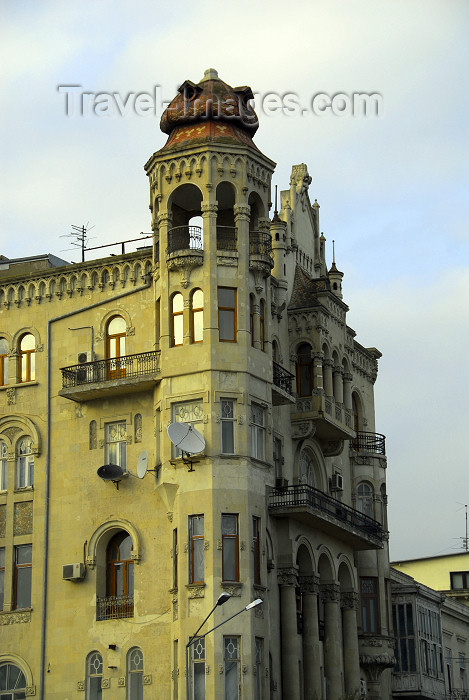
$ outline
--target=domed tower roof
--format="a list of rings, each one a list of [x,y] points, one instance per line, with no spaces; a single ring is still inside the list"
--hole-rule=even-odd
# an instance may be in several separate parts
[[[186,148],[212,141],[229,145],[244,145],[258,150],[251,138],[258,129],[258,117],[248,101],[254,97],[251,88],[246,86],[233,88],[220,79],[215,69],[205,70],[204,78],[197,84],[187,80],[178,88],[178,93],[161,116],[160,129],[170,137],[161,151]]]

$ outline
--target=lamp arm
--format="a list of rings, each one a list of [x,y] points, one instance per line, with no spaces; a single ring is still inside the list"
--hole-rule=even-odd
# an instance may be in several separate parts
[[[209,613],[203,621],[195,633],[190,637],[189,641],[186,646],[188,647],[192,644],[195,639],[201,637],[198,637],[198,633],[213,613],[218,605],[218,602]],[[204,636],[206,635],[201,635]]]
[[[225,624],[231,620],[235,617],[244,612],[248,608],[244,607],[236,613],[231,616],[217,625],[201,635],[199,635],[198,639],[203,638],[218,628]],[[191,645],[195,640],[195,634],[194,636],[190,641],[187,646]]]

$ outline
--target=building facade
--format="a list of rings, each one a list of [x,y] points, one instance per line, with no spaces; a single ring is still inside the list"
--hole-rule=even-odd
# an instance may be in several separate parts
[[[456,553],[392,562],[393,569],[406,573],[427,586],[459,600],[462,604],[469,605],[469,552],[463,551]]]
[[[359,693],[375,700],[391,698],[391,668],[394,664],[386,512],[386,461],[384,436],[375,432],[373,391],[380,351],[360,345],[347,322],[342,290],[343,273],[326,263],[326,245],[319,224],[319,205],[309,199],[310,176],[304,164],[293,166],[289,188],[280,193],[280,207],[270,216],[274,163],[253,144],[258,120],[250,104],[250,87],[230,88],[211,68],[198,84],[186,80],[160,121],[168,141],[144,165],[149,179],[153,245],[136,251],[70,265],[51,256],[15,261],[0,259],[0,448],[1,452],[0,545],[2,588],[0,679],[5,697],[144,699],[221,698],[228,700],[334,700]],[[204,435],[204,451],[189,457],[168,439],[167,427],[180,422]],[[191,638],[209,615],[200,635],[216,626],[206,637]]]

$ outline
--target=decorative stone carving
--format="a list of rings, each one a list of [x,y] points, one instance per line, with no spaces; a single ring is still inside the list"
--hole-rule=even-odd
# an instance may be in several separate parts
[[[31,620],[31,610],[21,611],[6,612],[0,612],[0,625],[7,625],[21,623],[29,623]]]
[[[110,680],[110,678],[102,678],[101,681],[101,688],[104,689],[109,689],[111,685]]]
[[[357,592],[353,591],[346,592],[341,592],[341,607],[345,609],[354,610],[358,610],[359,597]]]
[[[14,439],[14,438],[17,433],[21,432],[21,429],[17,427],[14,426],[6,428],[3,432],[3,434],[5,434],[12,443]]]
[[[0,507],[0,537],[5,537],[6,533],[6,505],[2,504]]]
[[[15,405],[16,403],[16,392],[15,388],[9,388],[6,390],[7,400],[7,404],[10,405]]]
[[[152,683],[152,675],[150,674],[144,674],[143,677],[143,685],[151,685]]]
[[[125,687],[126,683],[126,681],[125,677],[119,677],[118,680],[118,687]]]
[[[277,578],[279,586],[296,586],[298,581],[296,568],[292,567],[290,568],[286,568],[278,569],[278,573]]]
[[[302,593],[311,594],[318,594],[320,581],[319,576],[312,574],[314,575],[300,575],[299,578],[300,588]]]
[[[344,448],[344,440],[336,440],[334,441],[325,441],[321,443],[323,453],[325,457],[330,457],[337,456],[341,454]]]
[[[33,501],[25,501],[23,502],[18,502],[14,504],[13,531],[13,535],[27,535],[32,534],[33,528]]]
[[[85,691],[85,681],[77,681],[77,691],[81,692]]]
[[[307,437],[313,437],[315,433],[316,429],[315,423],[311,420],[307,420],[303,421],[298,421],[292,422],[292,439],[303,439]]]
[[[321,584],[320,588],[321,594],[322,600],[323,598],[324,603],[335,602],[340,602],[340,584],[330,583],[332,584]]]
[[[187,596],[191,599],[200,599],[205,597],[205,585],[201,586],[194,586],[190,585],[188,586],[189,590],[189,596]]]
[[[221,582],[220,586],[221,586],[222,590],[228,593],[233,597],[240,597],[243,585],[242,583],[235,582],[231,583],[227,583]]]

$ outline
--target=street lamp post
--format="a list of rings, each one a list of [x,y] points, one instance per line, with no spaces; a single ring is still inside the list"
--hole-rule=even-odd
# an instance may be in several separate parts
[[[198,634],[201,629],[213,613],[217,607],[224,604],[231,596],[230,594],[225,592],[220,595],[215,605],[201,624],[195,633],[190,637],[188,642],[186,645],[186,700],[190,700],[190,687],[189,664],[189,649],[197,640],[205,637],[240,614],[263,603],[263,600],[259,598],[253,601],[225,620],[201,635]]]

